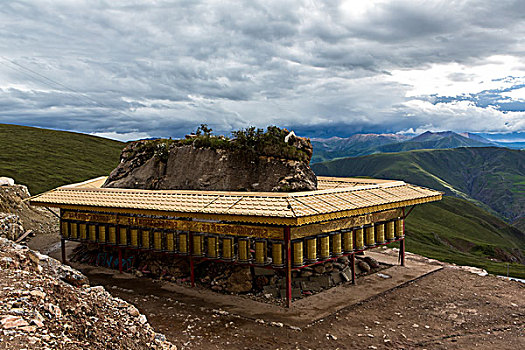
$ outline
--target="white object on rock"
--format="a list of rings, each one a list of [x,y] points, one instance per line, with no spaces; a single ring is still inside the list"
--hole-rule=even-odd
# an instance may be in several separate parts
[[[7,177],[0,177],[0,186],[13,186],[15,183],[14,179]]]
[[[284,140],[287,144],[289,140],[292,136],[295,137],[297,136],[295,134],[294,131],[291,131],[285,138]]]

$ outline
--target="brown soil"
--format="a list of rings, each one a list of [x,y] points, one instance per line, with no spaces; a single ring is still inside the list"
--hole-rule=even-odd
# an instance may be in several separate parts
[[[137,306],[156,330],[166,335],[167,339],[182,349],[308,349],[312,348],[335,349],[359,348],[364,349],[417,349],[516,349],[525,347],[525,285],[519,282],[508,281],[492,276],[483,277],[451,267],[446,268],[390,291],[349,307],[302,329],[262,320],[255,321],[231,314],[224,310],[217,310],[211,305],[161,289],[159,284],[150,280],[123,276],[121,280],[111,279],[103,275],[88,275],[92,283],[105,285],[111,293]]]

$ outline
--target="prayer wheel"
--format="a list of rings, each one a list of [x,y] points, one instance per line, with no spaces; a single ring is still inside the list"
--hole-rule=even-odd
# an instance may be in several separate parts
[[[319,257],[321,260],[325,260],[330,258],[330,237],[327,235],[321,235],[320,237],[319,235],[320,248],[320,252]]]
[[[178,250],[179,254],[184,255],[188,255],[188,233],[186,232],[179,232],[178,237]]]
[[[375,231],[376,241],[378,244],[382,244],[386,242],[385,235],[385,223],[375,224]]]
[[[172,231],[166,233],[166,250],[169,252],[175,252],[176,250],[176,237],[174,232]]]
[[[117,237],[116,226],[110,226],[108,230],[108,243],[111,244],[116,245],[117,243]]]
[[[149,230],[141,230],[141,238],[140,247],[144,249],[150,249],[151,247],[151,231]]]
[[[131,228],[130,231],[130,246],[135,247],[133,248],[138,248],[139,244],[139,230],[136,228]]]
[[[92,242],[96,242],[97,240],[97,234],[96,234],[97,229],[96,225],[92,224],[91,223],[88,227],[88,231],[89,241]]]
[[[80,240],[83,241],[87,241],[88,237],[87,226],[85,223],[82,223],[77,226],[79,226]]]
[[[107,237],[107,226],[105,225],[99,225],[98,228],[98,242],[102,243],[106,243]]]
[[[396,238],[400,238],[404,237],[404,218],[398,218],[396,221],[396,231],[395,229]]]
[[[242,237],[238,239],[238,258],[239,262],[246,263],[250,262],[251,255],[250,250],[250,239],[247,237]]]
[[[386,223],[386,237],[387,241],[391,241],[395,240],[395,222],[396,221],[392,220]]]
[[[292,242],[293,262],[293,266],[296,267],[300,267],[304,265],[303,248],[303,241],[301,240],[297,240]]]
[[[126,227],[119,227],[119,245],[122,246],[127,246],[129,242],[128,235],[128,228]]]
[[[364,239],[364,228],[362,227],[355,229],[355,250],[362,250],[365,248]]]
[[[192,255],[197,257],[201,257],[204,256],[204,235],[201,233],[194,233],[192,239]]]
[[[272,241],[272,266],[277,267],[282,267],[284,266],[283,255],[283,242],[281,241]]]
[[[234,256],[233,251],[234,249],[233,244],[234,246],[234,241],[233,237],[223,237],[222,240],[222,257],[221,255],[222,260],[230,261],[234,260]]]
[[[342,255],[341,233],[339,232],[336,232],[332,233],[330,237],[331,237],[332,255],[336,257],[338,257]]]
[[[342,230],[343,250],[345,254],[347,253],[351,253],[353,250],[353,231],[351,230],[345,229],[343,230]]]
[[[308,264],[315,263],[317,260],[317,238],[315,237],[309,237],[305,239],[306,247],[306,261]]]
[[[267,241],[264,239],[256,239],[255,242],[255,264],[258,265],[265,265],[267,260]]]
[[[374,224],[368,224],[370,225],[365,225],[365,232],[366,246],[368,247],[372,247],[376,246],[375,240],[374,229]]]
[[[61,236],[64,238],[69,238],[70,234],[70,227],[69,223],[65,221],[61,221],[61,226],[60,224],[61,230]]]
[[[69,224],[70,228],[70,238],[74,239],[78,239],[78,224],[74,222],[70,222]]]
[[[214,235],[208,235],[207,238],[207,252],[206,256],[211,259],[218,259],[219,257],[219,241],[218,236]]]
[[[153,249],[156,251],[161,251],[163,250],[163,246],[162,241],[163,232],[158,230],[155,230],[153,233]]]

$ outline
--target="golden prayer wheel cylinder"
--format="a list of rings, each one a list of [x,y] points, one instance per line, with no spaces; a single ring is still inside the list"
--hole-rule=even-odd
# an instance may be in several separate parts
[[[341,233],[340,232],[336,232],[330,235],[331,239],[332,253],[333,256],[338,257],[342,255]]]
[[[283,255],[283,242],[281,241],[272,241],[272,266],[277,267],[282,267],[284,266]]]
[[[70,225],[70,238],[74,239],[78,239],[78,224],[74,222],[71,222]]]
[[[257,239],[255,242],[255,264],[258,265],[265,265],[267,260],[267,243],[265,239]]]
[[[208,235],[207,238],[207,252],[206,256],[211,259],[218,259],[219,257],[219,241],[218,236],[214,235]]]
[[[153,249],[156,251],[162,251],[163,249],[162,240],[163,232],[157,230],[153,232]]]
[[[147,230],[141,230],[141,236],[140,243],[140,247],[146,249],[150,249],[151,247],[151,231]]]
[[[365,248],[364,239],[364,228],[362,227],[355,229],[355,250],[362,250]]]
[[[184,255],[188,255],[188,233],[186,232],[179,232],[178,237],[178,250],[179,254]]]
[[[368,247],[372,247],[376,246],[375,240],[374,229],[374,224],[370,224],[365,226],[365,232],[366,246]]]
[[[98,242],[103,243],[105,243],[107,238],[107,226],[105,225],[99,225],[98,228]]]
[[[108,230],[108,243],[116,245],[117,243],[117,238],[116,227],[114,226],[110,226]]]
[[[69,238],[70,234],[70,227],[69,223],[65,221],[61,221],[61,236],[64,238]]]
[[[200,257],[204,256],[204,235],[201,233],[194,233],[192,239],[192,255],[195,256]]]
[[[315,237],[309,237],[305,239],[306,247],[306,261],[308,264],[315,263],[317,260],[317,238]]]
[[[170,252],[175,252],[175,236],[174,232],[171,231],[166,233],[166,250]]]
[[[344,253],[351,253],[353,250],[353,231],[351,230],[346,229],[342,230],[343,250]]]
[[[303,241],[301,240],[297,240],[292,242],[293,262],[293,266],[296,267],[300,267],[304,265],[303,246]]]
[[[83,241],[87,241],[88,237],[87,226],[85,223],[82,223],[77,226],[79,226],[80,240]]]
[[[379,224],[376,224],[374,228],[375,228],[375,231],[376,241],[378,244],[382,244],[386,242],[385,235],[385,224],[383,223]]]
[[[128,237],[128,228],[126,227],[119,227],[119,245],[123,246],[127,246],[129,242]]]
[[[327,235],[323,235],[319,237],[320,245],[320,252],[319,256],[321,260],[329,259],[331,255],[330,254],[330,237]]]
[[[233,247],[234,242],[233,237],[226,237],[222,238],[222,257],[221,255],[222,260],[230,261],[234,260]]]
[[[94,242],[98,241],[97,240],[96,227],[94,224],[90,224],[88,227],[88,229],[89,241]]]
[[[396,238],[400,238],[404,237],[404,219],[402,218],[398,218],[396,221],[396,228],[395,232]]]
[[[134,228],[130,229],[130,246],[137,248],[138,248],[139,244],[139,231],[137,228]]]
[[[239,262],[241,262],[246,263],[250,261],[250,239],[246,237],[243,237],[238,239],[238,256]]]
[[[387,241],[391,241],[395,240],[395,221],[393,220],[386,223],[386,237]]]

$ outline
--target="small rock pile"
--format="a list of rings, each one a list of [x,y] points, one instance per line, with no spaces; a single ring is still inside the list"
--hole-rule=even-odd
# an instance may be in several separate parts
[[[6,213],[0,213],[0,238],[6,238],[11,240],[15,240],[21,235],[25,232],[21,221],[18,215]]]
[[[123,349],[176,349],[174,345],[165,341],[165,336],[156,333],[148,323],[146,318],[132,305],[118,298],[112,297],[102,286],[90,287],[87,283],[87,278],[79,272],[51,258],[14,243],[6,239],[0,238],[0,348],[11,349]]]
[[[201,261],[195,259],[195,278],[198,285],[217,292],[232,294],[243,294],[260,301],[281,304],[286,295],[286,280],[284,271],[271,269],[230,264],[207,260]],[[144,276],[184,284],[190,284],[190,270],[188,262],[188,258],[156,253],[132,252],[124,252],[123,259],[124,270],[133,273],[140,278]],[[329,261],[301,269],[300,271],[293,271],[292,288],[292,298],[297,299],[307,297],[351,280],[352,276],[349,258],[345,256],[333,261]],[[105,267],[118,268],[118,251],[109,247],[104,248],[102,252],[96,245],[80,245],[76,250],[71,260]],[[356,255],[356,275],[361,276],[377,272],[387,267],[369,256]]]

